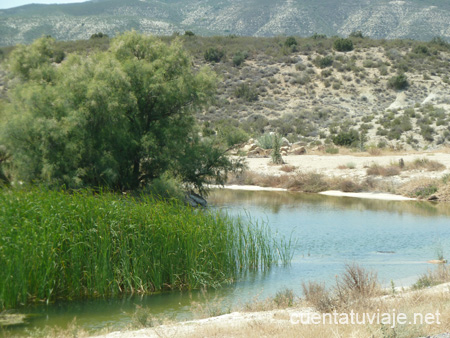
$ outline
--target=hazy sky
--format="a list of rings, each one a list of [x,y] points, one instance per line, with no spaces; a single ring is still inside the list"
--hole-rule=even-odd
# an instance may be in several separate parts
[[[44,4],[66,3],[69,3],[84,2],[88,0],[33,0],[0,0],[0,9],[4,9],[9,8],[21,6],[27,4],[35,3]]]

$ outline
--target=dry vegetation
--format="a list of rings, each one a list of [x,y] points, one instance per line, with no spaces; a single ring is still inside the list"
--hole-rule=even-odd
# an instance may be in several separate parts
[[[221,300],[215,299],[205,303],[192,304],[196,318],[207,318],[185,323],[176,323],[167,319],[154,317],[146,309],[138,308],[133,319],[133,323],[128,329],[145,329],[141,331],[121,332],[121,337],[287,337],[332,337],[385,338],[389,337],[402,338],[421,337],[450,331],[450,283],[450,271],[448,265],[442,264],[425,275],[421,276],[411,291],[399,290],[393,283],[390,289],[382,289],[375,274],[355,264],[349,264],[341,276],[336,277],[335,285],[329,288],[314,282],[303,284],[304,295],[300,298],[288,289],[280,290],[274,297],[262,300],[257,299],[238,308],[224,307]],[[340,314],[366,314],[389,313],[405,313],[408,319],[414,318],[414,314],[439,313],[439,324],[435,322],[397,325],[393,328],[390,324],[338,324],[326,322],[325,324],[292,324],[290,321],[293,315],[303,314],[309,316],[318,313],[331,313],[335,311]],[[90,335],[74,323],[66,330],[47,329],[35,332],[34,336],[49,337],[84,337]],[[108,337],[114,337],[118,335],[114,333]],[[214,318],[206,317],[218,316]]]

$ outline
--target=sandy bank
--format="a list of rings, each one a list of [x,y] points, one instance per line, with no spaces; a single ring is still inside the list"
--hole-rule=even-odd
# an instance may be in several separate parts
[[[350,193],[338,191],[335,191],[331,190],[333,191],[328,191],[320,192],[319,194],[330,196],[345,197],[350,197],[368,199],[386,200],[397,201],[404,201],[415,200],[417,199],[386,193],[363,192]]]

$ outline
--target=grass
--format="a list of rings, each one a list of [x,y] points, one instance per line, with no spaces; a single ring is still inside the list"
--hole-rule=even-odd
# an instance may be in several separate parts
[[[126,293],[147,293],[167,289],[187,289],[216,286],[223,283],[235,281],[244,271],[266,269],[280,261],[287,263],[290,258],[288,245],[273,241],[267,228],[233,219],[217,212],[192,209],[177,202],[160,201],[148,196],[131,197],[105,192],[96,195],[89,191],[78,191],[70,194],[64,191],[52,191],[42,188],[0,189],[0,259],[2,263],[0,273],[0,309],[11,308],[34,301],[52,301],[56,299],[75,299],[91,297],[110,296]]]

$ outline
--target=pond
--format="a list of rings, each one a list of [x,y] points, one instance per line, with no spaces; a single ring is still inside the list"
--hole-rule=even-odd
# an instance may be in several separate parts
[[[148,308],[153,314],[176,319],[191,319],[193,302],[199,306],[212,299],[223,307],[240,306],[257,298],[262,299],[273,295],[284,288],[292,289],[295,293],[301,294],[301,282],[311,280],[332,284],[348,263],[357,263],[367,269],[376,271],[382,285],[407,286],[413,284],[421,274],[434,267],[426,262],[436,258],[440,254],[446,255],[450,244],[450,209],[448,205],[414,201],[385,201],[284,192],[215,190],[209,198],[211,208],[218,208],[231,215],[249,219],[253,222],[265,223],[276,238],[292,238],[296,243],[296,250],[290,265],[276,267],[267,272],[248,274],[235,284],[216,290],[209,290],[206,294],[199,291],[189,292],[170,292],[147,296],[135,296],[111,299],[101,299],[85,301],[58,302],[54,304],[29,306],[19,312],[31,314],[26,324],[12,328],[11,334],[25,334],[24,330],[52,326],[66,327],[76,317],[76,323],[88,330],[96,330],[109,326],[120,329],[133,322],[133,315],[138,307]]]

